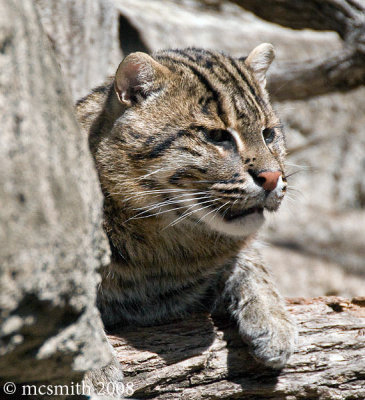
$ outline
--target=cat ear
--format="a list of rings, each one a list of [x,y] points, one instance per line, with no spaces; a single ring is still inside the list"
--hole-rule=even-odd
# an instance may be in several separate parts
[[[167,68],[160,64],[147,54],[140,52],[136,52],[127,56],[120,64],[116,72],[114,84],[115,91],[120,102],[128,107],[132,105],[133,102],[138,101],[139,98],[145,98],[153,91],[155,82],[158,77],[169,72]]]
[[[262,43],[251,51],[251,52],[245,60],[246,65],[253,73],[256,78],[260,84],[264,87],[266,86],[266,73],[271,64],[275,57],[275,54],[273,45],[268,43]]]

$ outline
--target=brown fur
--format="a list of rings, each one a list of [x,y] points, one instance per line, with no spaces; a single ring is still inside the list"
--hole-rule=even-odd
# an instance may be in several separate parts
[[[261,223],[261,209],[276,211],[287,188],[284,169],[285,143],[280,123],[271,106],[265,88],[265,73],[273,57],[272,49],[268,44],[253,51],[247,59],[234,59],[220,53],[194,49],[162,51],[150,57],[141,53],[131,54],[119,67],[116,76],[77,103],[77,113],[82,126],[89,135],[90,147],[95,160],[105,198],[104,213],[104,227],[111,243],[112,263],[101,271],[102,281],[99,292],[98,303],[105,324],[129,323],[148,324],[176,317],[211,304],[223,304],[236,319],[242,336],[251,346],[254,356],[269,366],[281,367],[292,352],[295,328],[284,308],[283,303],[251,242]],[[262,188],[261,171],[282,171],[277,188],[269,193]],[[233,218],[236,214],[254,208],[253,215],[241,219]],[[216,292],[213,303],[206,295]]]

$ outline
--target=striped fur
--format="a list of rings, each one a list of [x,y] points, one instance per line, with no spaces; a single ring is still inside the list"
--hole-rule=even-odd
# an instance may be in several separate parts
[[[264,85],[264,73],[269,64],[267,58],[273,55],[270,45],[263,45],[247,58],[236,59],[218,52],[193,48],[161,51],[151,57],[138,53],[127,57],[118,70],[116,76],[78,102],[76,108],[80,123],[89,136],[90,147],[94,157],[105,199],[104,210],[104,227],[112,247],[112,263],[101,272],[102,280],[99,290],[98,303],[105,325],[110,326],[120,323],[150,324],[185,315],[190,312],[224,305],[236,319],[242,336],[251,346],[254,356],[269,366],[281,367],[292,352],[295,329],[269,276],[251,242],[264,219],[262,212],[276,211],[287,188],[284,169],[285,143],[281,125],[270,104]],[[271,191],[264,190],[259,175],[261,171],[282,171],[276,189]]]

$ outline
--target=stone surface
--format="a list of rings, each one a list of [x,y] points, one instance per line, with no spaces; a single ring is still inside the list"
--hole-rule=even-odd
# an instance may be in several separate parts
[[[69,84],[74,101],[87,94],[91,88],[101,84],[107,75],[114,73],[122,58],[118,37],[118,17],[117,12],[110,0],[36,0],[37,7],[46,33],[52,44],[66,81]]]
[[[363,129],[365,122],[364,88],[360,88],[355,91],[345,94],[336,94],[310,100],[278,104],[277,108],[286,125],[287,137],[289,152],[288,173],[299,171],[289,179],[289,187],[288,198],[275,218],[269,223],[265,238],[270,241],[294,247],[303,252],[316,255],[341,265],[347,271],[365,276],[365,211],[364,207],[365,191],[365,137]]]
[[[288,297],[302,297],[311,298],[325,295],[326,296],[340,295],[350,297],[364,295],[364,279],[360,277],[356,274],[347,272],[339,265],[334,262],[328,261],[314,255],[306,254],[300,251],[287,249],[276,246],[268,245],[261,248],[262,255],[268,266],[272,267],[274,275],[279,287],[281,293]]]
[[[74,116],[71,97],[67,91],[57,63],[39,21],[33,2],[29,0],[0,0],[0,105],[1,111],[0,160],[1,164],[0,185],[0,345],[0,381],[59,383],[80,380],[85,370],[107,364],[110,358],[110,351],[103,334],[99,314],[95,307],[96,287],[99,277],[95,271],[109,260],[109,251],[101,225],[101,209],[102,199],[95,170],[88,149],[87,138],[82,135]]]

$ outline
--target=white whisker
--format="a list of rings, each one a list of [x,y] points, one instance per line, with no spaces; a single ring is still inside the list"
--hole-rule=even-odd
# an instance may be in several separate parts
[[[154,203],[157,204],[155,205],[164,203],[169,204],[180,201],[180,200],[183,201],[185,197],[189,197],[193,196],[193,198],[196,198],[196,196],[203,195],[207,195],[208,193],[204,191],[204,192],[191,193],[181,194],[174,196],[159,203]],[[152,206],[155,204],[152,204],[142,207],[134,208],[134,210],[141,210],[146,209],[152,205]]]
[[[126,181],[134,182],[143,180],[144,179],[159,172],[164,171],[173,171],[176,169],[174,168],[170,168],[162,167],[158,169],[151,172],[149,172],[144,175],[138,177],[132,178],[127,178]]]
[[[137,219],[141,219],[148,218],[163,214],[167,212],[168,212],[172,211],[177,210],[185,207],[183,205],[175,208],[162,211],[157,212],[157,213],[146,215],[139,214],[136,216],[131,217],[126,220],[125,222],[127,222],[131,220]],[[142,213],[144,214],[148,211],[146,211]],[[138,216],[139,215],[141,216]]]
[[[201,204],[205,204],[208,203],[208,205],[200,208],[196,210],[193,210],[189,212],[188,211],[195,206],[197,205],[195,204],[194,204],[187,209],[183,214],[173,221],[162,230],[169,228],[167,227],[173,226],[179,222],[195,212],[196,212],[209,207],[217,201],[218,200],[212,199],[204,202],[199,203]]]
[[[222,205],[216,209],[212,210],[207,213],[196,222],[198,223],[202,221],[202,220],[212,213],[215,212],[215,213],[211,219],[211,220],[215,218],[215,217],[218,213],[220,209],[221,209],[228,204],[230,203],[228,202],[226,202],[226,203]]]
[[[305,170],[310,170],[311,168],[311,167],[307,165],[303,165],[297,164],[287,161],[285,161],[285,166],[287,166],[299,168]]]
[[[198,191],[198,189],[153,189],[155,190],[146,191],[140,192],[142,193],[137,193],[127,198],[122,200],[124,202],[132,199],[137,198],[148,195],[168,194],[178,193],[190,191],[191,192]],[[122,195],[122,193],[113,193],[114,195],[118,195],[118,194]]]
[[[150,205],[143,207],[132,209],[137,211],[142,210],[146,210],[136,215],[137,216],[150,211],[159,207],[163,207],[163,206],[176,204],[191,201],[197,200],[208,199],[209,197],[205,195],[205,196],[189,198],[185,199],[175,200],[168,200],[158,203]]]
[[[145,210],[144,212],[132,217],[127,219],[125,222],[127,222],[134,219],[142,219],[160,215],[168,212],[177,210],[181,209],[185,207],[184,205],[178,207],[162,211],[159,211],[153,214],[151,214],[143,216],[142,214],[148,213]],[[202,204],[206,203],[207,202],[202,202]],[[191,208],[192,206],[188,207]],[[208,200],[211,201],[213,200]]]

